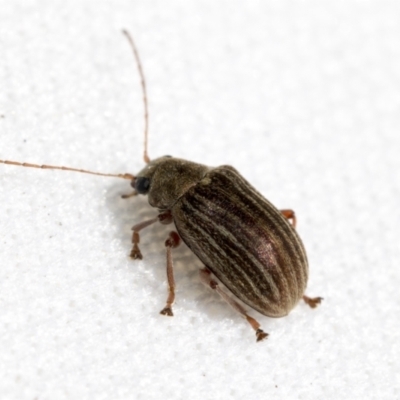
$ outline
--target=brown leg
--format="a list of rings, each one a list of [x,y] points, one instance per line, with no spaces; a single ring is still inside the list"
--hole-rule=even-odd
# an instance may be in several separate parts
[[[260,328],[260,324],[253,318],[247,314],[246,310],[236,301],[227,294],[219,285],[217,281],[212,278],[211,272],[206,268],[200,270],[200,277],[203,283],[208,286],[219,294],[232,308],[242,315],[256,332],[257,341],[261,341],[269,335]]]
[[[122,200],[123,199],[127,199],[133,197],[137,195],[137,192],[135,191],[132,192],[128,194],[125,194],[121,195]]]
[[[173,316],[172,307],[175,297],[175,283],[173,273],[172,249],[177,247],[180,243],[180,238],[177,232],[171,231],[169,236],[165,243],[166,248],[167,260],[167,267],[168,293],[168,297],[166,302],[166,306],[160,311],[160,314],[168,316]]]
[[[294,228],[296,228],[297,222],[296,216],[294,211],[289,209],[283,209],[285,210],[280,210],[281,214],[289,220]]]
[[[160,214],[156,217],[150,220],[144,221],[132,227],[133,232],[132,237],[132,242],[133,246],[130,255],[131,258],[136,259],[142,259],[143,257],[138,246],[140,239],[139,231],[149,226],[158,221],[163,224],[167,224],[172,223],[173,219],[169,210]]]
[[[320,304],[323,299],[324,298],[320,297],[311,298],[305,295],[304,294],[303,299],[307,305],[308,304],[311,308],[316,308],[318,304]]]

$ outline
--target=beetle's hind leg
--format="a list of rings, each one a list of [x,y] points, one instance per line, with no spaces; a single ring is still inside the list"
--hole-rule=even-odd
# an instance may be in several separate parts
[[[211,273],[207,268],[202,268],[204,269],[200,269],[200,277],[203,283],[207,286],[214,290],[235,310],[242,315],[256,332],[257,341],[261,341],[269,335],[266,333],[260,328],[260,324],[253,318],[247,314],[246,310],[236,301],[225,292],[219,285],[217,281],[212,278]]]
[[[295,227],[296,229],[297,221],[296,216],[294,211],[290,209],[282,209],[284,210],[280,210],[281,214],[288,220],[289,220],[294,229]]]
[[[311,308],[315,308],[322,302],[323,298],[321,297],[319,297],[311,298],[305,295],[303,295],[303,299],[305,303],[309,305]]]
[[[173,316],[172,305],[175,299],[175,282],[173,274],[172,249],[178,247],[180,243],[180,238],[177,232],[171,231],[168,238],[165,242],[166,251],[167,259],[167,269],[168,291],[168,297],[166,302],[166,306],[160,311],[160,314],[168,316]]]

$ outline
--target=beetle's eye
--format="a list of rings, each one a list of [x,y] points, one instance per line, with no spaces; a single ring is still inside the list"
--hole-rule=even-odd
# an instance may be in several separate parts
[[[172,158],[172,156],[170,155],[165,155],[164,158]]]
[[[135,182],[135,189],[137,193],[141,194],[145,194],[149,191],[150,185],[150,179],[146,177],[138,177]]]

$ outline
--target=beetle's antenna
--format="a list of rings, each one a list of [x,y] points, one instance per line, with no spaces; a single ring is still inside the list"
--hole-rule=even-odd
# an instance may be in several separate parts
[[[144,109],[145,128],[144,135],[144,161],[149,164],[150,160],[147,150],[148,144],[148,128],[149,124],[148,113],[148,103],[147,98],[146,85],[143,71],[138,51],[136,47],[132,37],[127,30],[123,29],[122,32],[127,38],[129,42],[132,49],[140,76],[143,95]]]
[[[135,177],[131,174],[127,173],[123,174],[117,174],[103,173],[95,172],[87,170],[73,168],[61,166],[41,165],[37,164],[25,163],[7,160],[0,160],[0,163],[10,165],[42,169],[55,169],[60,170],[77,172],[95,175],[102,176],[113,177],[131,180]]]

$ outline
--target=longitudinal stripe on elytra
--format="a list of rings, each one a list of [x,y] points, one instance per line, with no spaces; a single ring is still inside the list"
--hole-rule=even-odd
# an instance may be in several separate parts
[[[211,266],[211,270],[215,273],[228,288],[232,288],[233,293],[242,300],[261,312],[265,314],[259,301],[262,300],[263,306],[270,310],[276,306],[276,301],[266,294],[272,294],[271,290],[259,281],[262,276],[264,281],[265,269],[253,282],[247,279],[248,275],[245,275],[246,279],[240,278],[240,276],[234,274],[232,270],[224,270],[225,266],[229,267],[229,264],[224,266],[224,260],[219,259],[218,254],[218,245],[214,250],[207,241],[203,247],[200,242],[195,241],[199,233],[204,233],[208,236],[208,232],[199,232],[198,221],[194,221],[191,216],[189,225],[185,226],[182,232],[179,225],[177,225],[178,230],[184,239],[186,230],[193,232],[196,231],[196,235],[192,236],[190,242],[190,247],[206,265]],[[257,271],[254,266],[245,264],[241,258],[232,264],[238,269],[239,274],[242,275],[243,269],[247,271]],[[250,295],[259,293],[261,297],[255,298]],[[213,254],[210,259],[204,254]],[[255,286],[260,290],[251,290]],[[189,209],[185,207],[185,214]],[[238,288],[232,286],[234,282]],[[230,254],[231,259],[234,258]],[[278,293],[283,294],[282,291]]]
[[[217,224],[218,229],[215,229],[216,225],[213,220],[206,217],[206,214],[202,213],[196,208],[193,207],[193,201],[185,201],[181,204],[183,212],[191,217],[185,219],[185,224],[191,232],[196,233],[193,238],[205,237],[201,235],[204,234],[211,240],[202,241],[198,240],[196,244],[204,243],[202,247],[211,246],[220,258],[224,259],[233,257],[229,253],[231,248],[226,244],[236,239],[232,235],[221,226],[221,224]],[[239,266],[247,261],[238,255],[237,261],[241,261],[237,264],[233,263],[232,267],[236,269],[236,273],[246,279],[248,278],[248,274]],[[221,246],[213,239],[218,233],[218,242],[225,237],[227,241]],[[179,229],[180,223],[177,228]]]
[[[223,264],[218,263],[218,265],[212,264],[210,262],[210,260],[203,256],[198,257],[203,261],[206,266],[213,265],[213,268],[209,267],[224,284],[230,289],[232,285],[230,283],[231,280],[237,281],[240,288],[246,290],[246,299],[250,295],[252,291],[256,293],[256,289],[253,283],[247,274],[242,274],[240,268],[245,268],[246,265],[243,263],[237,265],[231,264],[235,268],[227,269],[222,268]],[[221,253],[221,247],[215,245],[215,241],[212,239],[208,246],[195,246],[194,249],[191,245],[192,250],[198,249],[212,251],[215,257],[211,261],[214,261]],[[188,228],[194,228],[198,234],[208,234],[198,225],[196,226],[188,226]],[[228,255],[228,257],[232,258],[232,255]],[[226,277],[229,278],[227,282]]]
[[[235,261],[232,266],[238,269],[239,272],[244,273],[241,264],[246,264],[251,268],[246,268],[245,272],[251,282],[253,282],[261,272],[270,285],[269,291],[275,300],[279,299],[279,290],[278,293],[276,283],[272,280],[272,276],[265,275],[265,267],[258,259],[258,254],[253,247],[245,247],[246,240],[238,240],[238,238],[245,239],[244,230],[237,231],[243,227],[244,215],[238,215],[239,211],[235,209],[230,211],[225,217],[214,220],[207,216],[207,212],[211,207],[217,214],[221,211],[222,207],[213,202],[213,198],[208,198],[197,191],[190,193],[184,204],[189,215],[194,211],[192,206],[196,206],[196,212],[201,213],[201,219],[208,221],[208,227],[214,231],[216,235],[221,235],[218,241],[226,252],[229,248],[232,254],[233,249],[238,249],[235,257],[231,255],[230,259]],[[214,234],[209,230],[207,233],[211,238]],[[196,222],[192,221],[192,225],[199,223],[201,224],[201,220]]]
[[[268,276],[268,281],[271,282],[271,278],[279,284],[279,297],[281,304],[287,304],[289,309],[298,299],[298,291],[296,287],[296,283],[297,279],[293,270],[294,265],[288,265],[288,260],[281,260],[281,254],[276,253],[278,261],[275,264],[273,270],[267,270],[262,265],[254,268],[254,264],[248,263],[243,257],[243,252],[242,256],[235,260],[235,257],[231,257],[235,262],[237,268],[256,273],[256,275],[250,274],[246,274],[250,279],[252,283],[243,286],[243,282],[234,285],[231,291],[244,301],[261,312],[266,313],[263,310],[268,303],[276,301],[272,295],[271,288],[266,287],[265,283],[265,279],[260,280],[262,276]],[[199,255],[200,259],[207,265],[214,265],[214,268],[210,267],[217,276],[222,275],[221,280],[224,284],[226,280],[228,287],[232,286],[232,278],[236,278],[230,270],[230,275],[226,275],[226,265],[222,264],[218,256],[212,257],[212,262],[207,258],[201,255],[203,253],[210,254],[210,246],[203,247],[201,246],[191,245],[192,250]],[[186,199],[185,204],[189,203],[192,205],[197,201],[205,202],[205,207],[212,210],[211,214],[219,212],[212,201],[215,195],[219,196],[220,200],[227,197],[220,192],[209,195],[209,198],[205,197],[201,199],[197,197],[194,200],[192,190],[189,190],[185,197]],[[179,215],[179,219],[186,220],[188,217],[193,222],[186,227],[190,231],[196,230],[195,226],[197,222],[193,220],[195,212],[199,211],[185,207]],[[226,215],[225,218],[221,218],[217,221],[209,221],[206,232],[210,237],[213,230],[214,232],[219,221],[227,221]],[[256,290],[251,290],[247,295],[237,294],[235,288],[239,292],[243,289],[248,290],[253,287],[256,287]],[[197,194],[202,194],[202,189],[199,184],[194,191]],[[246,247],[244,254],[248,254],[252,252],[252,247]],[[185,241],[185,234],[177,224],[178,230]],[[195,243],[199,233],[189,241]],[[239,237],[243,236],[243,232],[235,232]],[[275,314],[275,311],[270,310],[267,315]],[[178,208],[182,207],[184,203],[179,202]],[[253,303],[253,299],[258,299],[258,304]],[[263,297],[252,297],[260,293]],[[224,201],[218,203],[224,207]],[[264,231],[259,233],[263,237],[265,233]],[[217,265],[221,272],[218,274]],[[242,209],[246,209],[249,207],[243,207]],[[220,213],[219,216],[225,215]],[[257,221],[249,221],[252,223]],[[258,269],[258,277],[256,277]],[[285,281],[289,278],[289,282]],[[251,212],[249,215],[252,216]],[[286,225],[287,223],[283,220]]]
[[[257,214],[263,216],[265,223],[263,226],[269,233],[270,237],[281,238],[280,246],[274,248],[283,249],[278,254],[280,267],[284,268],[284,275],[291,280],[290,291],[294,298],[298,298],[298,289],[305,286],[306,275],[302,269],[297,267],[297,263],[293,264],[292,261],[307,264],[303,247],[295,232],[277,209],[264,199],[261,196],[254,188],[253,192],[254,196],[246,196],[246,191],[244,189],[249,185],[232,167],[224,167],[216,169],[214,175],[212,171],[209,176],[213,175],[213,180],[212,185],[214,189],[210,197],[225,197],[221,195],[227,192],[231,195],[231,203],[236,204],[237,208],[241,210],[252,208],[257,209]],[[254,231],[261,226],[255,222]],[[295,235],[296,240],[294,244],[293,235]],[[260,197],[260,201],[257,201],[257,197]],[[232,183],[234,187],[232,191]]]
[[[224,279],[225,275],[238,281],[246,290],[246,298],[253,303],[253,299],[264,297],[269,294],[268,298],[272,301],[278,301],[280,297],[280,293],[275,282],[265,272],[263,265],[258,262],[243,246],[241,242],[237,241],[236,236],[218,224],[218,241],[214,240],[210,227],[214,227],[215,224],[203,213],[199,213],[198,209],[193,208],[193,201],[185,201],[182,206],[186,214],[191,216],[186,222],[186,229],[197,233],[194,237],[207,237],[211,239],[210,241],[205,241],[202,247],[207,246],[213,253],[213,258],[214,266],[212,270],[220,280],[230,288],[229,280]],[[254,283],[257,282],[257,276],[261,273],[269,285],[262,293]],[[211,260],[200,257],[205,264],[209,264]],[[214,265],[218,262],[218,268]],[[223,243],[223,245],[218,245],[218,243]],[[229,260],[228,264],[225,260]],[[252,288],[251,292],[248,288]]]
[[[250,196],[245,195],[245,191],[240,187],[241,179],[238,179],[238,182],[235,181],[235,191],[225,190],[226,184],[232,184],[230,175],[227,181],[223,182],[215,182],[215,179],[220,178],[220,170],[217,176],[213,176],[215,190],[210,194],[206,192],[202,194],[206,199],[221,205],[221,199],[225,199],[229,196],[231,211],[233,207],[240,223],[238,226],[242,226],[246,224],[256,231],[256,233],[266,233],[271,237],[280,235],[272,235],[277,232],[286,236],[294,232],[292,228],[279,213],[277,209],[271,205],[262,207],[262,202],[256,201]],[[257,219],[261,214],[264,220],[264,224],[257,224]],[[290,240],[281,240],[286,245],[290,244]],[[287,250],[292,253],[293,247],[289,245]],[[202,192],[200,186],[196,192],[198,195]],[[300,250],[302,250],[301,244],[299,244]],[[253,231],[252,236],[256,237]],[[258,192],[253,192],[259,196]],[[295,256],[295,254],[290,254],[290,256]]]
[[[235,220],[240,221],[235,214],[230,214],[225,217],[220,219],[217,221],[210,218],[205,211],[211,204],[207,199],[197,195],[197,193],[189,196],[188,201],[184,202],[185,211],[190,215],[196,214],[201,218],[197,223],[207,222],[208,234],[212,237],[213,233],[222,234],[229,242],[233,242],[234,246],[230,247],[240,247],[244,252],[238,260],[243,260],[243,257],[247,256],[251,258],[251,261],[257,264],[257,260],[254,261],[253,254],[243,247],[243,241],[237,240],[237,232],[233,234],[232,224],[227,223]],[[219,207],[212,203],[213,208],[218,211]],[[226,249],[229,247],[224,244],[222,249]],[[193,218],[190,219],[193,223]],[[233,225],[236,225],[235,221]]]
[[[285,253],[288,255],[287,260],[296,260],[300,257],[299,262],[303,263],[307,266],[307,258],[302,244],[295,231],[275,207],[264,198],[239,175],[236,170],[229,166],[220,168],[217,179],[213,184],[223,191],[226,186],[227,182],[234,183],[236,188],[232,202],[240,202],[249,201],[253,207],[260,209],[268,218],[276,231],[276,237],[282,237],[282,243],[285,247]],[[292,285],[296,288],[300,287],[304,287],[307,277],[308,268],[304,271],[298,268],[293,268],[289,271],[297,282]],[[224,182],[223,177],[227,179]],[[293,235],[296,240],[293,240]]]
[[[251,186],[238,174],[236,170],[231,167],[221,167],[214,179],[214,184],[222,193],[227,184],[234,185],[236,189],[233,194],[229,193],[231,196],[231,201],[234,203],[240,203],[243,205],[247,202],[255,209],[267,216],[267,220],[270,220],[273,227],[280,234],[284,235],[285,239],[285,244],[291,247],[292,240],[287,240],[295,234],[298,250],[301,250],[302,259],[306,260],[306,256],[303,247],[296,234],[287,222],[284,217],[280,215],[279,211],[255,189]],[[222,178],[226,178],[225,182]]]

